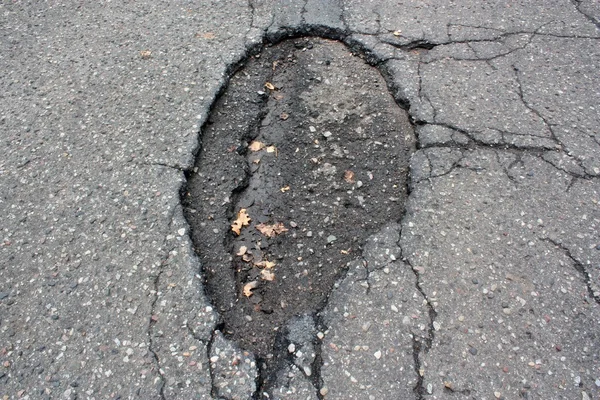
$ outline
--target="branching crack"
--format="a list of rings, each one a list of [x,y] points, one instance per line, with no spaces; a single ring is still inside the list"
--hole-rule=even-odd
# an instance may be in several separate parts
[[[413,334],[413,349],[414,369],[417,375],[417,383],[413,390],[418,400],[422,400],[425,393],[425,389],[423,385],[424,379],[424,370],[422,366],[420,357],[424,353],[428,353],[432,346],[435,336],[435,332],[434,323],[438,314],[422,287],[421,276],[417,268],[413,266],[408,258],[402,255],[402,260],[410,267],[415,277],[415,287],[419,292],[423,298],[428,311],[429,321],[426,337],[421,338]],[[402,254],[404,253],[402,248],[400,247]]]
[[[558,144],[563,145],[557,137],[550,123],[539,111],[529,104],[529,103],[525,98],[519,70],[514,64],[513,66],[513,70],[515,74],[515,78],[517,85],[518,93],[521,100],[525,107],[533,113],[539,118],[543,121],[550,133],[553,140]]]

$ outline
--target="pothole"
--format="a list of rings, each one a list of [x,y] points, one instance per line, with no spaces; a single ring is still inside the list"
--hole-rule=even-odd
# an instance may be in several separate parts
[[[203,266],[206,292],[222,317],[224,335],[264,360],[272,360],[276,338],[293,316],[315,313],[322,309],[337,280],[343,275],[348,263],[360,256],[365,239],[387,223],[401,219],[406,197],[408,162],[414,146],[414,135],[406,113],[396,104],[379,72],[354,55],[342,43],[318,38],[304,38],[284,41],[251,58],[231,79],[228,87],[217,102],[201,133],[201,146],[182,199],[186,217],[191,226],[194,246]]]

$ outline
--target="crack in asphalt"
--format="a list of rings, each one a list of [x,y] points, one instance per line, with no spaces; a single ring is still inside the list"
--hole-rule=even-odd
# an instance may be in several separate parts
[[[147,334],[149,339],[149,351],[152,355],[153,360],[156,366],[160,381],[159,394],[161,399],[165,400],[164,387],[165,389],[166,382],[161,365],[161,361],[154,347],[155,347],[153,332],[155,323],[154,319],[156,303],[158,302],[159,292],[159,282],[164,270],[164,265],[166,264],[172,249],[166,252],[165,256],[161,258],[159,265],[159,270],[153,282],[154,290],[154,298],[152,299],[150,316],[147,330]],[[170,222],[169,227],[172,226]]]
[[[166,384],[165,380],[164,373],[161,367],[161,362],[155,349],[154,348],[154,343],[152,331],[155,324],[152,317],[154,316],[155,305],[156,305],[158,298],[158,283],[161,276],[163,272],[161,268],[154,281],[154,285],[155,295],[153,300],[151,304],[151,316],[148,321],[150,321],[148,325],[147,334],[149,338],[149,351],[152,355],[152,358],[156,366],[158,374],[160,381],[159,391],[159,395],[162,400],[166,400],[164,392],[165,386]],[[166,258],[161,262],[161,266],[166,262]]]
[[[523,89],[523,85],[521,81],[521,77],[520,70],[513,63],[512,67],[514,72],[518,90],[518,94],[521,100],[525,107],[533,113],[544,122],[551,135],[553,140],[563,148],[563,145],[555,133],[550,123],[539,111],[529,104],[525,97]]]
[[[206,356],[208,363],[209,372],[211,385],[211,396],[216,399],[218,398],[218,388],[216,384],[215,372],[211,365],[211,360],[210,362],[212,349],[216,336],[218,330],[222,329],[217,325],[213,331],[207,344],[206,349]]]
[[[569,248],[562,243],[547,237],[538,239],[542,241],[550,243],[560,250],[573,262],[573,266],[576,271],[581,275],[587,288],[589,296],[600,306],[600,294],[594,291],[592,284],[592,279],[590,275],[586,270],[583,264],[574,256],[572,254]]]
[[[468,145],[462,145],[457,143],[454,147],[461,148],[471,148],[475,147],[508,150],[527,150],[532,151],[557,150],[556,146],[534,145],[523,145],[511,143],[504,140],[504,135],[512,135],[545,139],[547,137],[525,134],[519,134],[492,128],[486,128],[495,131],[503,135],[503,141],[495,143],[488,143],[474,137],[474,134],[478,133],[482,133],[482,131],[473,131],[464,129],[449,123],[434,122],[432,123],[425,121],[417,121],[416,124],[423,126],[427,125],[438,126],[450,129],[467,136],[472,143]],[[435,143],[424,146],[419,145],[418,148],[421,149],[436,147],[450,147],[446,145]]]
[[[399,243],[398,245],[401,250],[401,259],[405,264],[409,266],[415,277],[415,287],[422,297],[427,307],[429,322],[426,336],[423,338],[413,334],[413,351],[414,369],[417,376],[417,382],[413,390],[417,400],[423,400],[425,393],[425,387],[423,386],[425,377],[425,372],[420,358],[423,353],[428,353],[432,346],[435,336],[435,332],[434,323],[437,317],[437,312],[429,300],[427,295],[421,285],[421,276],[417,269],[413,267],[409,259],[404,256],[404,250]]]
[[[148,320],[147,334],[149,339],[149,350],[156,365],[159,379],[160,378],[159,395],[162,400],[166,400],[165,391],[166,382],[165,373],[161,366],[161,360],[155,348],[153,332],[156,322],[154,318],[156,310],[156,305],[158,301],[160,292],[159,287],[160,279],[164,271],[164,267],[168,262],[172,251],[175,250],[176,246],[168,246],[168,241],[167,237],[169,233],[166,234],[162,244],[166,249],[164,256],[160,258],[158,273],[157,273],[153,282],[154,290],[154,296],[151,303],[150,312],[150,316]],[[168,225],[167,232],[168,232],[172,229],[177,207],[173,207],[168,216],[169,223]]]
[[[581,10],[581,0],[570,0],[570,2],[574,5],[576,10],[592,23],[599,29],[600,29],[600,20],[599,20],[593,16],[588,14]]]

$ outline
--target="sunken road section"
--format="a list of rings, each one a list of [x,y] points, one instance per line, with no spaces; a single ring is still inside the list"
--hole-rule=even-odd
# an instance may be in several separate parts
[[[201,133],[201,147],[182,196],[186,217],[191,226],[194,245],[204,270],[206,292],[222,318],[221,330],[227,337],[263,359],[272,358],[277,336],[293,316],[316,313],[323,308],[334,285],[344,274],[350,261],[360,258],[365,239],[387,223],[400,220],[407,195],[408,160],[414,148],[414,136],[406,112],[396,104],[379,72],[354,55],[342,43],[318,38],[289,39],[265,49],[261,54],[254,56],[232,77],[228,87],[218,101]]]

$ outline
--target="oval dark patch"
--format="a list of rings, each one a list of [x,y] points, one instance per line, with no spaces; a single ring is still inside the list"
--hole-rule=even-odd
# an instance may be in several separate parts
[[[194,245],[203,267],[207,294],[223,319],[223,332],[243,348],[265,358],[271,352],[276,335],[293,315],[318,312],[324,305],[335,283],[344,273],[348,262],[359,257],[364,240],[388,222],[400,220],[404,207],[408,161],[414,145],[413,132],[405,111],[397,106],[379,72],[356,57],[342,43],[316,38],[289,40],[265,49],[259,56],[253,57],[232,78],[227,89],[217,102],[206,125],[202,128],[201,145],[194,170],[189,174],[187,187],[183,194],[185,215],[191,226]]]

